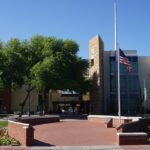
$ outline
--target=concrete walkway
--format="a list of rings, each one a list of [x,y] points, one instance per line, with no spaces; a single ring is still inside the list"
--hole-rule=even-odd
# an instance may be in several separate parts
[[[11,147],[5,146],[7,147],[1,146],[0,145],[0,149],[3,150],[150,150],[150,146],[148,145],[143,145],[129,146],[125,146],[109,145],[110,146],[106,145],[102,145],[98,146],[54,146],[48,147],[50,146],[46,147],[21,147],[23,146],[17,147]]]

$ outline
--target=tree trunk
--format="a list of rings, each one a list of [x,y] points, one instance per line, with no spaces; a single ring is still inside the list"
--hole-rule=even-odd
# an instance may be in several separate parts
[[[27,92],[26,96],[22,103],[20,103],[21,111],[20,115],[19,116],[20,118],[23,114],[23,110],[26,103],[29,97],[31,92],[33,89],[32,87],[31,89],[31,85],[28,85],[28,89],[26,90]]]
[[[38,103],[39,107],[40,114],[42,117],[43,113],[43,92],[39,91],[38,95],[38,99],[39,105]]]
[[[40,109],[40,115],[43,115],[48,112],[48,90],[43,90],[45,91],[39,92]]]
[[[48,104],[49,106],[48,101],[48,94],[49,90],[44,90],[44,103],[45,113],[49,112],[48,111]]]

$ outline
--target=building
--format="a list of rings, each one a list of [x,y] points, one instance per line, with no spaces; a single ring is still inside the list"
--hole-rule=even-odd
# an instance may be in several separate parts
[[[11,107],[11,91],[10,90],[6,90],[0,89],[0,113],[6,113],[10,111]]]
[[[51,90],[47,93],[47,97],[46,100],[41,99],[41,96],[39,92],[35,90],[33,90],[27,100],[24,107],[24,113],[28,114],[29,110],[31,114],[39,114],[43,108],[46,110],[46,113],[64,113],[68,114],[72,113],[76,114],[85,113],[89,113],[89,98],[88,94],[81,96],[77,93],[75,92],[56,90]],[[23,102],[26,97],[27,93],[27,88],[28,87],[24,86],[21,88],[17,89],[13,91],[7,90],[0,90],[0,113],[19,113],[21,112],[21,108],[20,104]]]
[[[90,110],[92,114],[99,114],[104,112],[103,106],[104,106],[104,93],[103,89],[104,83],[103,60],[104,45],[102,40],[99,35],[97,35],[89,41],[89,62],[90,66],[89,73],[89,77],[93,79],[95,83],[95,86],[93,90],[90,95]]]
[[[102,39],[99,35],[94,36],[89,42],[89,77],[93,79],[94,83],[93,89],[90,93],[90,96],[85,95],[82,97],[75,93],[71,93],[60,91],[50,91],[47,96],[49,96],[46,102],[46,108],[48,112],[54,112],[77,111],[81,113],[102,114],[117,114],[118,112],[117,87],[116,88],[117,83],[116,68],[116,55],[114,50],[106,51],[104,49],[104,43]],[[138,56],[137,51],[135,50],[123,50],[125,54],[132,63],[132,72],[128,74],[126,67],[122,64],[120,65],[121,105],[121,115],[133,115],[141,113],[142,108],[145,104],[146,109],[150,111],[150,56]],[[15,91],[0,91],[0,112],[11,112],[20,111],[20,104],[26,96],[26,87],[24,87]],[[28,112],[29,110],[29,104],[31,112],[36,112],[40,111],[41,103],[38,92],[35,89],[30,96],[30,104],[28,99],[23,111]],[[144,95],[144,87],[146,92],[145,100],[143,103]],[[145,80],[145,85],[143,84]]]
[[[72,93],[68,91],[61,91],[57,90],[49,91],[48,95],[47,96],[47,100],[43,102],[40,95],[36,90],[34,90],[31,92],[30,99],[30,103],[29,105],[29,100],[27,100],[26,105],[25,103],[24,110],[25,112],[29,112],[29,106],[30,104],[30,109],[31,113],[35,113],[40,112],[42,107],[45,107],[46,107],[47,112],[52,113],[58,113],[65,112],[73,110],[77,107],[79,112],[80,111],[81,111],[83,103],[82,99],[80,98],[79,94],[78,94],[74,92]],[[20,104],[24,99],[25,98],[27,93],[26,91],[26,87],[24,86],[23,88],[15,90],[17,91],[11,91],[11,111],[14,112],[20,111]],[[43,103],[46,104],[43,106]]]
[[[121,106],[121,113],[126,115],[131,114],[136,114],[139,112],[140,108],[141,101],[140,96],[141,98],[140,87],[139,77],[138,64],[138,57],[136,51],[132,50],[128,50],[130,51],[124,51],[125,55],[129,57],[128,58],[130,61],[132,65],[132,72],[130,73],[128,73],[128,71],[125,65],[121,64],[120,65],[120,88]],[[106,85],[109,79],[109,94],[105,94],[108,100],[107,103],[107,113],[113,113],[117,114],[118,110],[117,91],[117,86],[116,88],[117,82],[117,77],[116,73],[117,73],[116,67],[117,65],[116,60],[116,56],[115,51],[111,51],[106,53],[109,53],[109,55],[106,55],[110,58],[107,58],[109,65],[109,75],[108,79],[106,78],[104,78]],[[107,66],[103,67],[106,68],[107,68]],[[103,57],[106,58],[106,57],[107,56]],[[105,92],[107,90],[106,88]]]
[[[92,78],[96,75],[97,82],[95,84],[96,88],[95,88],[94,92],[91,92],[91,106],[93,110],[94,109],[93,113],[117,114],[118,112],[117,87],[116,88],[117,83],[117,77],[116,72],[117,74],[116,65],[117,67],[116,60],[116,54],[114,50],[108,51],[104,51],[104,45],[102,40],[97,34],[96,36],[92,38],[89,42],[89,50],[90,54],[89,56],[90,68],[89,70],[90,74],[90,78]],[[120,65],[120,82],[121,110],[121,114],[124,115],[132,115],[139,114],[144,104],[143,100],[144,92],[144,79],[146,82],[145,81],[146,92],[147,92],[145,104],[146,108],[150,110],[150,57],[138,56],[137,51],[135,50],[123,50],[125,54],[128,58],[130,61],[132,65],[132,71],[133,72],[129,73],[128,72],[125,65],[121,64]]]

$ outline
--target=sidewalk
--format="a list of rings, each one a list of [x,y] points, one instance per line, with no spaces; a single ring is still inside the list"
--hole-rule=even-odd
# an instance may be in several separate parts
[[[4,147],[5,146],[0,146],[0,149],[5,150],[150,150],[150,145],[141,145],[125,146],[109,145],[110,146],[106,145],[101,145],[99,146],[55,146],[39,147],[21,147],[23,146],[17,147],[13,146],[13,147],[8,146]]]

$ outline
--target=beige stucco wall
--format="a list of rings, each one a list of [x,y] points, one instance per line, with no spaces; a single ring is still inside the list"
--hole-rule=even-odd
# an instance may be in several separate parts
[[[94,79],[96,81],[95,84],[95,88],[94,90],[90,92],[91,108],[90,107],[91,113],[96,114],[100,114],[104,112],[104,96],[103,98],[104,83],[103,66],[103,58],[104,44],[100,36],[98,35],[96,35],[96,36],[91,39],[90,38],[89,45],[89,65],[90,63],[89,70],[89,78]]]
[[[11,110],[14,111],[20,111],[20,104],[25,98],[27,93],[26,91],[27,87],[25,86],[23,86],[23,88],[18,89],[14,91],[12,91],[12,95],[11,106]],[[37,110],[38,100],[38,95],[36,91],[32,91],[34,92],[31,92],[30,98],[31,102],[30,100],[31,104],[30,102],[31,106],[31,111],[35,111]],[[24,111],[28,111],[28,103],[29,105],[28,100],[24,108]]]
[[[11,109],[13,112],[16,111],[20,111],[20,104],[24,99],[26,96],[26,91],[27,87],[25,86],[22,88],[18,89],[14,91],[12,91],[12,98],[11,105]],[[58,101],[62,102],[67,101],[75,101],[79,100],[79,97],[63,97],[60,95],[62,94],[57,91],[50,91],[48,95],[49,100],[48,103],[49,106],[48,107],[49,110],[53,110],[52,102]],[[35,89],[32,93],[31,91],[30,100],[31,104],[30,102],[31,105],[30,110],[35,112],[37,111],[38,101],[38,93]],[[29,101],[27,101],[25,106],[24,109],[25,112],[28,112]]]

